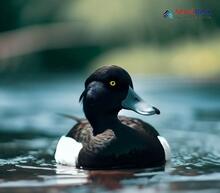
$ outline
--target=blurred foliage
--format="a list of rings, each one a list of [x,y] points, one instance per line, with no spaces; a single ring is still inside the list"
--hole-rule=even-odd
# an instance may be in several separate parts
[[[1,0],[0,5],[0,71],[1,75],[16,74],[22,73],[26,74],[31,73],[73,72],[93,68],[105,64],[113,63],[126,67],[129,71],[137,73],[173,75],[206,76],[218,76],[220,73],[220,58],[219,54],[220,36],[219,32],[220,20],[220,2],[215,0],[205,1],[193,0],[195,1],[148,0],[114,0],[110,1],[98,0],[37,0]],[[214,14],[210,17],[191,17],[168,19],[163,18],[163,12],[168,9],[170,10],[181,9],[193,9],[191,8],[208,9]]]
[[[143,44],[139,44],[128,47],[122,47],[106,53],[101,57],[100,57],[92,63],[96,67],[103,65],[103,63],[116,64],[127,69],[135,73],[141,74],[145,74],[172,75],[181,75],[193,77],[201,77],[213,76],[217,77],[219,75],[220,61],[220,56],[219,52],[220,48],[220,36],[216,35],[208,39],[204,39],[196,40],[190,38],[186,40],[181,40],[172,45],[166,46],[155,46]]]

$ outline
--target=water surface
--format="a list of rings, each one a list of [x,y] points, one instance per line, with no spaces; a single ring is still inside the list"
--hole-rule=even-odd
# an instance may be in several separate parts
[[[154,78],[147,79],[140,77],[134,79],[134,85],[137,92],[147,101],[161,110],[161,115],[146,117],[127,111],[122,111],[121,114],[140,118],[154,125],[161,134],[167,138],[172,148],[172,158],[165,168],[144,169],[140,170],[94,171],[86,171],[64,166],[56,165],[53,156],[57,141],[61,135],[66,134],[75,122],[59,116],[56,113],[63,113],[72,114],[82,117],[82,106],[78,103],[78,99],[83,89],[83,82],[78,78],[70,77],[61,79],[19,82],[1,85],[0,92],[0,192],[89,192],[188,192],[219,192],[220,186],[220,82],[216,80],[201,80]]]

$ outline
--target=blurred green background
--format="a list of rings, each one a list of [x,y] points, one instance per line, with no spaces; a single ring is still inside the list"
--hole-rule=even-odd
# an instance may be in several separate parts
[[[219,77],[220,73],[220,35],[219,31],[220,21],[220,1],[216,0],[180,0],[176,1],[172,0],[114,0],[110,1],[98,0],[0,0],[0,77],[5,78],[18,76],[25,77],[31,77],[37,75],[50,74],[60,75],[68,73],[76,73],[88,71],[104,64],[116,64],[126,68],[130,72],[147,75],[199,77],[200,78]],[[211,10],[212,16],[181,16],[171,19],[163,17],[163,13],[167,10],[175,11],[175,9],[207,9]]]

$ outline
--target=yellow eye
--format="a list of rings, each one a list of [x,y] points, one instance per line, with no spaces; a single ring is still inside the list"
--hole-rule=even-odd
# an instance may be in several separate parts
[[[115,81],[111,81],[109,82],[110,86],[114,86],[113,87],[117,84],[116,83]]]

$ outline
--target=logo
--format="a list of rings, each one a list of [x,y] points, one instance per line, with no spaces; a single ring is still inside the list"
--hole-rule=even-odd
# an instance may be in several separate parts
[[[201,16],[212,16],[212,11],[208,9],[176,9],[175,12],[175,14],[180,15],[186,15]]]
[[[166,18],[173,19],[173,15],[172,11],[168,10],[167,10],[163,13],[163,17]]]
[[[174,19],[174,15],[175,17],[175,19],[190,18],[197,18],[195,17],[200,18],[198,17],[203,18],[211,18],[213,15],[212,11],[209,9],[175,9],[174,11],[168,10],[167,10],[163,13],[163,17],[165,18]]]

